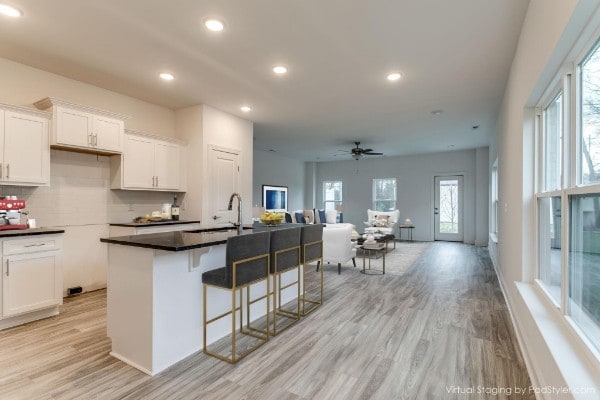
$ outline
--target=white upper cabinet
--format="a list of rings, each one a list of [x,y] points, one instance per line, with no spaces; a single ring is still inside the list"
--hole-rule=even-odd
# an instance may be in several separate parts
[[[157,188],[165,190],[175,190],[180,188],[181,152],[181,147],[177,144],[166,142],[156,141],[154,151],[154,169],[157,180],[156,184]]]
[[[111,188],[116,189],[170,191],[183,191],[185,186],[182,172],[183,160],[182,142],[174,139],[165,139],[139,132],[127,131],[124,137],[124,149],[121,157],[112,157],[111,162]]]
[[[48,131],[49,117],[48,113],[7,105],[0,105],[0,185],[41,186],[49,184],[50,172],[49,133]]]
[[[124,121],[126,117],[109,112],[69,103],[64,101],[52,98],[47,98],[34,103],[40,109],[52,109],[53,117],[51,145],[58,148],[79,151],[103,154],[120,154],[123,149]]]

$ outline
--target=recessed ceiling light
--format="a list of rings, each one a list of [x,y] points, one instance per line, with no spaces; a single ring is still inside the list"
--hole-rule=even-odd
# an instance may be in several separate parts
[[[288,70],[287,67],[286,67],[282,65],[278,65],[273,68],[273,72],[279,75],[283,75],[283,74],[287,73]]]
[[[243,106],[239,109],[242,109],[240,110],[246,113],[251,111],[252,109],[251,107],[247,106]]]
[[[210,30],[214,32],[221,32],[224,28],[224,24],[222,21],[215,19],[209,19],[204,22],[205,27]]]
[[[432,112],[431,110],[431,114],[435,115],[439,115],[443,113],[443,110],[433,110]]]
[[[0,14],[11,17],[19,17],[23,15],[23,13],[19,10],[11,6],[4,4],[0,4]]]
[[[400,79],[401,78],[401,74],[398,72],[391,72],[393,73],[389,73],[386,78],[390,81],[396,81]]]
[[[159,75],[161,79],[168,81],[174,80],[174,75],[170,73],[162,73]]]

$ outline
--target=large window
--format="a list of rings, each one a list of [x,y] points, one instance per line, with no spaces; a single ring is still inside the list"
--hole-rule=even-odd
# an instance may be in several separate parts
[[[563,74],[557,77],[556,84],[546,97],[546,101],[539,104],[538,129],[537,214],[537,281],[566,317],[570,319],[596,348],[600,350],[600,49],[598,43],[577,59],[571,59],[566,65],[576,65],[578,71],[570,71],[568,66],[563,69]],[[570,90],[573,84],[578,90]]]
[[[562,111],[563,95],[560,91],[544,111],[544,172],[545,177],[544,182],[544,189],[547,191],[561,189],[562,165]]]
[[[498,231],[498,219],[499,197],[499,188],[498,165],[498,159],[496,159],[492,167],[491,182],[491,232],[497,235]]]
[[[580,99],[581,115],[579,115],[580,124],[579,151],[580,180],[583,184],[596,183],[600,183],[600,52],[597,45],[582,62],[579,69],[580,85]]]
[[[561,297],[561,260],[562,256],[561,235],[561,196],[543,197],[538,199],[538,227],[539,271],[538,276],[545,288],[556,303],[560,305]]]
[[[335,210],[337,205],[340,205],[342,202],[342,181],[323,181],[323,194],[324,210]]]
[[[396,209],[396,178],[388,178],[386,179],[373,179],[373,210],[378,211],[391,211]]]
[[[600,344],[600,231],[597,226],[600,219],[600,194],[588,194],[570,196],[570,237],[569,266],[570,270],[569,277],[569,305],[570,315],[582,330],[596,345]]]

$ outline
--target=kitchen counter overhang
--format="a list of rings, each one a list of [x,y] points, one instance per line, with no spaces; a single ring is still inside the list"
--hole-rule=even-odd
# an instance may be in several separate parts
[[[235,228],[218,228],[189,231],[178,231],[135,235],[103,238],[99,240],[106,243],[122,245],[168,251],[183,251],[226,244],[229,237],[239,235],[247,235],[256,232],[270,231],[281,229],[287,229],[299,226],[298,224],[284,224],[276,226],[265,226],[261,225],[245,226],[240,234]]]

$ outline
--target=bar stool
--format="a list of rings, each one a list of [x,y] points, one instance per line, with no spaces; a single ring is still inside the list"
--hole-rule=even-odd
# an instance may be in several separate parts
[[[269,231],[229,237],[227,241],[226,254],[226,266],[202,273],[203,287],[203,352],[226,362],[235,363],[265,343],[269,340],[270,289],[269,276],[269,242],[270,238]],[[208,325],[231,314],[232,325],[231,344],[231,358],[208,350],[206,342]],[[255,329],[244,331],[243,326],[242,288],[246,288],[247,323],[250,324],[250,305],[266,298],[266,314],[267,328],[263,330]],[[231,310],[210,319],[207,318],[207,292],[209,287],[231,291]],[[238,356],[236,350],[236,311],[240,312],[239,332],[243,334],[259,339],[259,343],[247,349]],[[253,300],[250,295],[250,286],[266,280],[267,289],[265,295]],[[239,308],[236,301],[236,291],[239,291]]]
[[[321,305],[323,300],[323,268],[319,268],[323,260],[323,224],[311,224],[309,225],[303,225],[301,229],[301,239],[300,241],[302,249],[303,279],[302,311],[302,315],[306,315]],[[317,261],[317,271],[320,272],[320,280],[319,287],[320,295],[318,299],[308,299],[306,293],[306,268],[307,264],[314,261]],[[313,307],[306,311],[306,302],[313,304]]]
[[[301,294],[300,285],[301,277],[300,273],[301,249],[300,245],[301,231],[300,226],[271,230],[270,241],[270,272],[273,277],[273,295],[274,299],[273,320],[273,329],[271,333],[275,335],[291,326],[300,319],[300,306]],[[296,312],[292,312],[281,308],[282,304],[282,291],[297,284],[297,305]],[[293,269],[297,269],[297,280],[282,286],[281,279],[282,274]],[[277,315],[291,319],[293,321],[278,330],[277,321]]]

